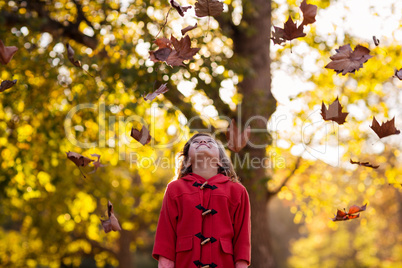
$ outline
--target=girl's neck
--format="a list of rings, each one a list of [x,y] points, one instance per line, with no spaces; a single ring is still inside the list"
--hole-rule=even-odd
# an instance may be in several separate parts
[[[218,171],[216,167],[216,169],[201,167],[192,166],[192,172],[208,180],[210,178],[216,175],[217,175]]]

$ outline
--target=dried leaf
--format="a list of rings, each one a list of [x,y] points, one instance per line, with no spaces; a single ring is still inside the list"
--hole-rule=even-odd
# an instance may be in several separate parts
[[[83,156],[80,154],[73,152],[67,152],[67,157],[73,162],[74,162],[79,169],[84,178],[86,178],[85,174],[84,174],[80,168],[82,165],[82,167],[86,167],[89,163],[93,162],[94,160],[91,159]]]
[[[378,46],[380,44],[380,40],[378,39],[374,36],[373,35],[373,39],[375,46]]]
[[[184,35],[189,31],[193,30],[194,29],[198,26],[197,23],[193,26],[190,25],[186,27],[181,30],[182,35]]]
[[[73,65],[77,67],[82,68],[82,65],[80,61],[79,60],[75,60],[74,57],[75,53],[73,49],[69,44],[70,43],[66,43],[67,53],[68,58]]]
[[[303,20],[302,25],[306,25],[314,23],[316,21],[315,17],[317,13],[317,6],[315,5],[307,4],[307,0],[305,0],[301,3],[300,8],[303,14]]]
[[[363,63],[364,63],[373,56],[369,55],[370,51],[369,49],[360,45],[356,46],[353,52],[349,44],[346,45],[342,46],[338,49],[336,49],[337,54],[330,57],[332,61],[324,67],[326,68],[335,70],[337,74],[342,73],[343,76],[347,73],[353,73],[363,67]]]
[[[400,80],[402,80],[402,68],[399,70],[395,69],[395,77],[396,77]]]
[[[344,211],[338,209],[337,212],[337,213],[334,218],[331,219],[334,221],[343,221],[352,219],[359,218],[360,214],[355,214],[362,211],[365,211],[366,209],[367,204],[363,205],[365,206],[360,207],[356,205],[351,206],[348,212],[344,209]]]
[[[0,92],[2,92],[10,88],[16,84],[17,82],[16,78],[15,80],[11,81],[9,80],[5,80],[1,82],[0,87]]]
[[[94,170],[93,171],[88,173],[89,174],[95,173],[96,172],[98,168],[107,166],[100,163],[100,157],[102,157],[98,154],[92,154],[90,155],[97,158],[97,160],[93,162],[94,168]]]
[[[228,128],[226,133],[226,137],[228,141],[228,148],[233,151],[238,152],[247,145],[247,143],[250,137],[251,129],[249,125],[241,134],[237,127],[236,123],[234,119],[233,118],[230,125]]]
[[[150,59],[155,62],[161,61],[165,61],[167,60],[169,56],[172,51],[172,49],[168,47],[163,47],[165,48],[161,48],[155,51],[150,51]]]
[[[108,202],[108,215],[109,219],[105,220],[100,219],[102,224],[103,230],[104,228],[105,233],[107,233],[111,231],[120,231],[121,229],[120,225],[118,221],[118,220],[114,214],[113,206],[111,202],[109,200]]]
[[[376,166],[369,163],[370,162],[365,162],[353,161],[351,158],[350,161],[351,164],[355,164],[366,167],[370,167],[374,169],[376,169],[380,166],[378,165]]]
[[[147,94],[144,98],[144,100],[150,100],[152,101],[157,95],[166,93],[169,89],[167,87],[167,83],[163,84],[158,88],[158,89],[151,93]]]
[[[185,12],[189,9],[193,7],[191,6],[187,6],[183,7],[179,5],[176,1],[172,0],[169,1],[172,7],[175,8],[180,15],[181,16],[183,17]]]
[[[142,131],[140,131],[136,129],[132,128],[130,136],[132,137],[143,145],[144,145],[150,142],[151,138],[151,137],[148,130],[144,125],[141,130]]]
[[[284,25],[283,29],[279,27],[274,26],[274,28],[275,32],[272,32],[272,36],[274,36],[270,38],[274,41],[274,44],[280,44],[286,41],[287,40],[292,40],[299,37],[303,37],[306,35],[303,31],[303,25],[300,25],[298,28],[295,22],[294,23],[292,19],[289,15],[288,19]]]
[[[337,97],[335,101],[331,104],[329,105],[328,110],[322,101],[322,105],[321,114],[323,118],[323,119],[327,121],[331,120],[336,122],[339,124],[343,124],[346,120],[348,113],[343,113],[342,110],[343,107],[341,106]]]
[[[91,159],[83,156],[83,155],[73,152],[67,152],[67,157],[79,167],[81,167],[79,166],[85,167],[90,163],[94,161],[94,160]]]
[[[173,66],[184,66],[183,61],[186,60],[191,60],[196,53],[201,49],[197,48],[191,48],[191,41],[188,35],[186,35],[181,40],[177,40],[173,35],[170,40],[164,38],[160,38],[155,41],[159,48],[158,50],[154,51],[150,51],[150,59],[155,62],[161,61],[165,61],[168,65]]]
[[[1,39],[0,42],[0,63],[4,65],[8,64],[11,60],[15,53],[17,52],[18,48],[15,46],[5,46]]]
[[[351,215],[359,212],[364,211],[366,210],[367,204],[366,204],[362,206],[361,207],[356,205],[351,206],[349,209],[348,214]]]
[[[218,0],[198,0],[195,4],[195,13],[197,17],[214,16],[219,16],[223,11],[223,2],[219,2]]]
[[[396,134],[400,134],[400,130],[397,130],[395,127],[395,117],[392,119],[380,125],[377,120],[373,116],[372,126],[370,126],[373,130],[378,136],[381,140],[381,138]]]
[[[284,28],[279,28],[281,27],[274,26],[274,30],[271,38],[275,44],[281,44],[287,41],[290,41],[294,39],[299,37],[303,37],[306,35],[303,31],[305,25],[311,24],[315,22],[315,17],[317,13],[317,6],[309,4],[308,5],[306,0],[301,3],[300,8],[303,14],[303,21],[298,27],[289,15],[288,19],[284,25]]]

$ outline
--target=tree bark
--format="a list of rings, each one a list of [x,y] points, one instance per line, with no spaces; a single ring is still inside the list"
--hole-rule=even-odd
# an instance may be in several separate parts
[[[119,268],[133,268],[133,258],[132,254],[130,250],[130,244],[132,240],[132,233],[129,231],[125,230],[121,230],[120,232],[119,243],[119,250],[117,256],[117,258],[119,262]]]
[[[270,55],[271,1],[263,0],[244,1],[242,23],[233,32],[234,54],[241,60],[245,60],[247,68],[243,79],[238,86],[238,90],[243,96],[242,104],[238,106],[238,113],[241,117],[237,123],[245,128],[248,124],[252,128],[250,143],[238,154],[243,163],[242,167],[237,168],[241,181],[249,191],[251,207],[252,241],[252,253],[251,268],[267,268],[276,267],[270,243],[271,239],[268,223],[268,203],[270,199],[266,183],[269,178],[266,174],[264,167],[260,164],[254,165],[266,157],[266,146],[271,143],[271,137],[267,131],[268,120],[276,108],[276,101],[271,92]],[[244,162],[244,158],[249,160]]]

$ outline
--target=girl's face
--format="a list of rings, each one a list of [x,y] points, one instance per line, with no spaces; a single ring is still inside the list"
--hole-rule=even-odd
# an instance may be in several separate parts
[[[219,162],[219,150],[217,142],[212,138],[208,136],[196,136],[190,143],[190,145],[188,153],[189,161],[190,159],[192,165],[197,164],[201,164],[196,162],[198,161],[213,160],[218,166]]]

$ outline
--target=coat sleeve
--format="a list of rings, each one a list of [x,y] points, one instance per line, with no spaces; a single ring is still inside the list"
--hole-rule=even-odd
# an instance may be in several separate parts
[[[246,261],[248,265],[250,265],[251,259],[251,220],[250,203],[248,194],[246,189],[243,186],[243,191],[240,198],[240,202],[237,209],[235,216],[234,223],[234,237],[233,241],[234,255],[235,262],[242,260]]]
[[[171,194],[168,186],[165,193],[159,218],[155,237],[155,241],[153,250],[152,255],[156,260],[159,260],[159,256],[162,256],[175,262],[176,245],[177,229],[176,231],[177,226],[178,208],[175,199],[171,198]]]

